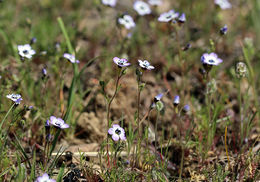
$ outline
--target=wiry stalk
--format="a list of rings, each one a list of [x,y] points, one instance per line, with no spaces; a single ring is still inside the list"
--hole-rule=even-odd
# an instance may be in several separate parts
[[[121,77],[121,68],[118,72],[116,83],[116,87],[113,95],[109,100],[108,104],[107,105],[107,131],[109,130],[110,124],[110,114],[111,104],[115,97],[117,93],[118,89],[119,81]],[[108,167],[110,167],[109,156],[109,137],[107,133],[107,153]]]

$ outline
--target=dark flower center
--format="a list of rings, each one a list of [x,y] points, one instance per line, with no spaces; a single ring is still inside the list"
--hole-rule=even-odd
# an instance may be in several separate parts
[[[28,54],[29,53],[28,50],[23,50],[24,55],[25,54]]]
[[[212,59],[209,60],[210,63],[214,63],[215,61]]]
[[[120,129],[116,129],[115,132],[118,136],[119,135],[121,134],[121,130]]]
[[[55,122],[55,125],[59,127],[61,126],[61,123],[57,122]]]

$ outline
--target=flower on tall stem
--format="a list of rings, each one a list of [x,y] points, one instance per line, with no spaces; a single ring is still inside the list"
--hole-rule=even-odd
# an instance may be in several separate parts
[[[221,35],[225,35],[226,34],[228,29],[227,25],[223,25],[225,26],[220,29],[220,33]]]
[[[187,113],[190,111],[190,106],[189,105],[185,105],[183,108],[183,110],[186,114]]]
[[[56,182],[56,180],[52,179],[50,179],[48,174],[46,173],[42,174],[44,175],[38,177],[35,182]]]
[[[177,95],[174,97],[173,104],[174,106],[178,106],[180,102],[180,99],[179,95]]]
[[[111,128],[108,129],[108,134],[109,134],[111,135],[113,140],[116,141],[120,140],[119,139],[124,141],[126,140],[125,133],[124,129],[117,124],[113,124]]]
[[[217,54],[212,52],[213,53],[204,53],[201,57],[201,61],[207,73],[211,70],[212,66],[216,66],[223,62],[223,60],[219,58],[218,58]]]
[[[115,7],[117,2],[117,0],[102,0],[102,3],[107,6]]]
[[[185,13],[183,13],[179,16],[178,21],[180,23],[185,23],[186,22],[186,18]]]
[[[136,1],[133,6],[134,10],[140,15],[142,16],[147,15],[151,13],[151,10],[148,4],[142,1]]]
[[[169,22],[174,19],[178,17],[179,15],[179,13],[174,11],[173,9],[169,11],[161,14],[158,19],[158,21],[163,22]]]
[[[161,93],[159,94],[154,97],[154,101],[155,103],[161,100],[163,96],[163,93]]]
[[[146,70],[150,70],[154,69],[154,66],[150,65],[150,64],[147,60],[141,61],[143,60],[138,60],[139,64],[139,65],[141,68]]]
[[[148,3],[153,6],[158,6],[162,4],[162,0],[148,0]]]
[[[124,14],[126,15],[121,16],[123,17],[118,18],[118,23],[122,25],[127,29],[130,29],[135,27],[135,23],[133,19],[130,15]]]
[[[114,63],[118,65],[119,68],[126,67],[131,65],[128,61],[127,59],[115,57],[113,59]]]
[[[18,50],[18,53],[22,59],[27,58],[27,59],[31,59],[34,54],[36,53],[29,44],[24,44],[26,45],[19,45],[17,46]]]
[[[65,123],[63,119],[59,118],[54,117],[56,116],[51,116],[50,119],[50,121],[49,121],[51,125],[52,125],[57,128],[64,129],[69,128],[69,125]]]
[[[218,5],[221,9],[225,10],[223,9],[230,9],[232,7],[231,3],[227,0],[216,0],[214,1],[216,5]]]
[[[16,103],[14,104],[21,104],[19,103],[23,100],[20,94],[15,94],[11,93],[13,94],[9,94],[6,96],[9,100],[10,99]]]
[[[65,58],[71,62],[72,63],[77,63],[77,64],[81,62],[78,60],[76,60],[75,56],[71,54],[65,53],[63,55],[64,59]]]

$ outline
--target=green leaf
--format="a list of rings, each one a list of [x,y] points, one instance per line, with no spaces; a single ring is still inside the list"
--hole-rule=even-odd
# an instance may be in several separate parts
[[[65,169],[64,163],[63,163],[59,171],[58,176],[56,181],[59,182],[63,181],[62,180],[62,179],[64,172],[64,167]]]

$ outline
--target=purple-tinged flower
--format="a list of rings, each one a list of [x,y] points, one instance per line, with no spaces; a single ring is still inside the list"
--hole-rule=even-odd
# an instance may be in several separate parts
[[[21,104],[19,103],[23,100],[20,94],[9,94],[6,96],[9,100],[10,99],[16,103],[14,104]]]
[[[154,97],[154,102],[156,102],[160,101],[163,96],[163,93],[161,93],[157,95]]]
[[[178,22],[181,23],[185,23],[186,22],[186,18],[185,13],[182,13],[180,17],[179,15]]]
[[[37,178],[35,182],[56,182],[56,180],[52,179],[50,179],[48,174],[46,173],[43,174],[43,175]]]
[[[218,58],[217,54],[212,52],[213,53],[207,54],[209,53],[205,53],[201,56],[201,60],[202,64],[206,65],[210,65],[210,66],[214,65],[218,65],[223,62],[223,60],[219,58]]]
[[[230,9],[232,6],[228,0],[215,0],[215,2],[214,0],[215,4],[219,5],[221,9]]]
[[[43,77],[47,76],[47,70],[48,69],[44,68],[43,67],[42,72]]]
[[[190,111],[190,106],[189,105],[185,105],[183,108],[183,110],[186,114],[187,113]]]
[[[69,125],[65,123],[63,119],[59,118],[54,117],[56,116],[51,116],[50,119],[50,121],[49,121],[51,125],[55,126],[57,128],[64,129],[69,128]]]
[[[169,11],[161,14],[158,19],[158,21],[163,22],[168,22],[178,17],[179,15],[179,13],[174,11],[173,9]]]
[[[180,103],[180,99],[179,95],[177,95],[174,97],[173,104],[175,106],[176,106]]]
[[[64,53],[63,57],[70,61],[72,63],[80,63],[80,61],[78,60],[76,60],[75,56],[67,53]]]
[[[148,3],[153,6],[158,6],[162,4],[162,0],[148,0]]]
[[[115,7],[117,2],[117,0],[102,0],[102,2],[103,4],[108,6]]]
[[[33,37],[30,42],[30,46],[31,45],[37,42],[37,38]]]
[[[50,121],[48,120],[46,120],[45,127],[48,127],[49,129],[50,125]]]
[[[31,59],[34,54],[36,53],[35,50],[33,50],[29,44],[24,44],[26,45],[19,45],[17,46],[19,55],[22,57],[20,58],[26,58]]]
[[[220,33],[221,35],[225,35],[226,34],[228,29],[227,25],[223,25],[225,26],[220,29]]]
[[[141,61],[143,60],[138,60],[139,64],[140,67],[147,70],[151,70],[154,69],[154,66],[150,65],[150,64],[147,60]]]
[[[127,59],[115,57],[113,59],[114,63],[118,65],[119,68],[130,66],[130,64]]]
[[[35,108],[33,106],[29,106],[28,109],[31,110]]]
[[[148,4],[142,1],[136,1],[133,6],[134,10],[140,15],[143,16],[151,13],[151,10]]]
[[[182,50],[185,51],[189,50],[192,46],[191,45],[189,42],[188,44],[186,44],[185,48],[184,46]]]
[[[118,18],[118,23],[125,26],[126,29],[130,29],[135,27],[135,23],[132,17],[131,16],[126,14],[126,15],[121,16],[123,17]]]
[[[117,124],[113,124],[111,129],[110,127],[108,131],[108,132],[111,136],[112,134],[112,138],[114,141],[118,141],[120,139],[124,141],[126,140],[125,133],[124,129],[122,128]]]

